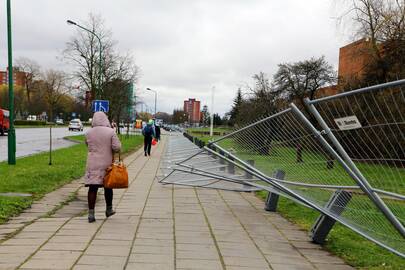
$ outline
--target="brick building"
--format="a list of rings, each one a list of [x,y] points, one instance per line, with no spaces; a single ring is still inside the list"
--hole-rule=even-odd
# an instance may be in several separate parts
[[[184,103],[184,110],[189,116],[189,122],[192,123],[199,123],[201,118],[200,107],[200,101],[197,101],[194,97],[194,99],[189,98],[189,100],[185,100]]]
[[[26,82],[26,73],[21,71],[17,68],[14,68],[13,76],[14,84],[15,86],[19,86],[24,87]],[[0,85],[8,85],[8,73],[9,75],[8,69],[5,71],[0,71]]]
[[[366,69],[370,62],[370,48],[371,44],[368,39],[362,39],[357,41],[340,48],[339,53],[338,80],[338,84],[336,85],[325,87],[318,90],[315,96],[317,98],[334,95],[342,91],[342,87],[347,83],[360,81],[363,77]]]

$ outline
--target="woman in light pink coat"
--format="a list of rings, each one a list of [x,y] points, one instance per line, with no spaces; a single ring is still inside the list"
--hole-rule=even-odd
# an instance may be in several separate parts
[[[98,188],[103,186],[103,182],[106,170],[111,164],[113,159],[113,152],[119,152],[121,148],[121,144],[115,132],[111,127],[109,120],[104,112],[95,112],[93,118],[92,123],[92,127],[86,134],[86,139],[85,141],[88,147],[88,153],[85,177],[85,186],[89,186],[88,195],[88,208],[89,206],[88,220],[90,223],[95,221],[94,211]],[[112,189],[104,188],[104,195],[106,203],[106,218],[116,213],[112,209],[113,192]]]

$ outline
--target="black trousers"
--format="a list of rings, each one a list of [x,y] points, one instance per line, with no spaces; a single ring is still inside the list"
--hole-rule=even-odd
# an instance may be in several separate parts
[[[148,154],[149,156],[151,152],[152,140],[152,136],[145,136],[144,139],[144,152]]]
[[[89,185],[88,196],[88,203],[89,209],[94,209],[95,207],[96,200],[97,196],[97,193],[99,186],[95,185]],[[108,206],[112,206],[113,196],[113,191],[112,189],[104,188],[104,195],[107,208]]]

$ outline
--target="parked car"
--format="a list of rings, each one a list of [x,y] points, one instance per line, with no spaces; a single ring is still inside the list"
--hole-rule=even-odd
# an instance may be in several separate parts
[[[74,119],[70,121],[68,128],[69,131],[73,131],[74,130],[79,131],[83,131],[83,124],[80,119]]]
[[[64,123],[63,119],[56,119],[55,123],[58,125],[63,125]]]
[[[9,128],[9,112],[8,110],[0,109],[0,136],[2,136],[6,133],[8,132]]]

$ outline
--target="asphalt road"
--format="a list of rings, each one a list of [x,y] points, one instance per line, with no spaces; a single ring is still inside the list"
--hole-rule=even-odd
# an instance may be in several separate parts
[[[50,133],[49,128],[17,128],[16,131],[17,145],[17,149],[16,156],[19,157],[26,156],[38,153],[43,152],[49,151]],[[61,127],[59,128],[52,128],[52,148],[57,149],[67,147],[72,145],[75,143],[62,139],[67,136],[84,134],[86,131],[86,127],[83,132],[78,132],[68,131],[68,127]],[[7,136],[0,136],[0,161],[7,160]]]

